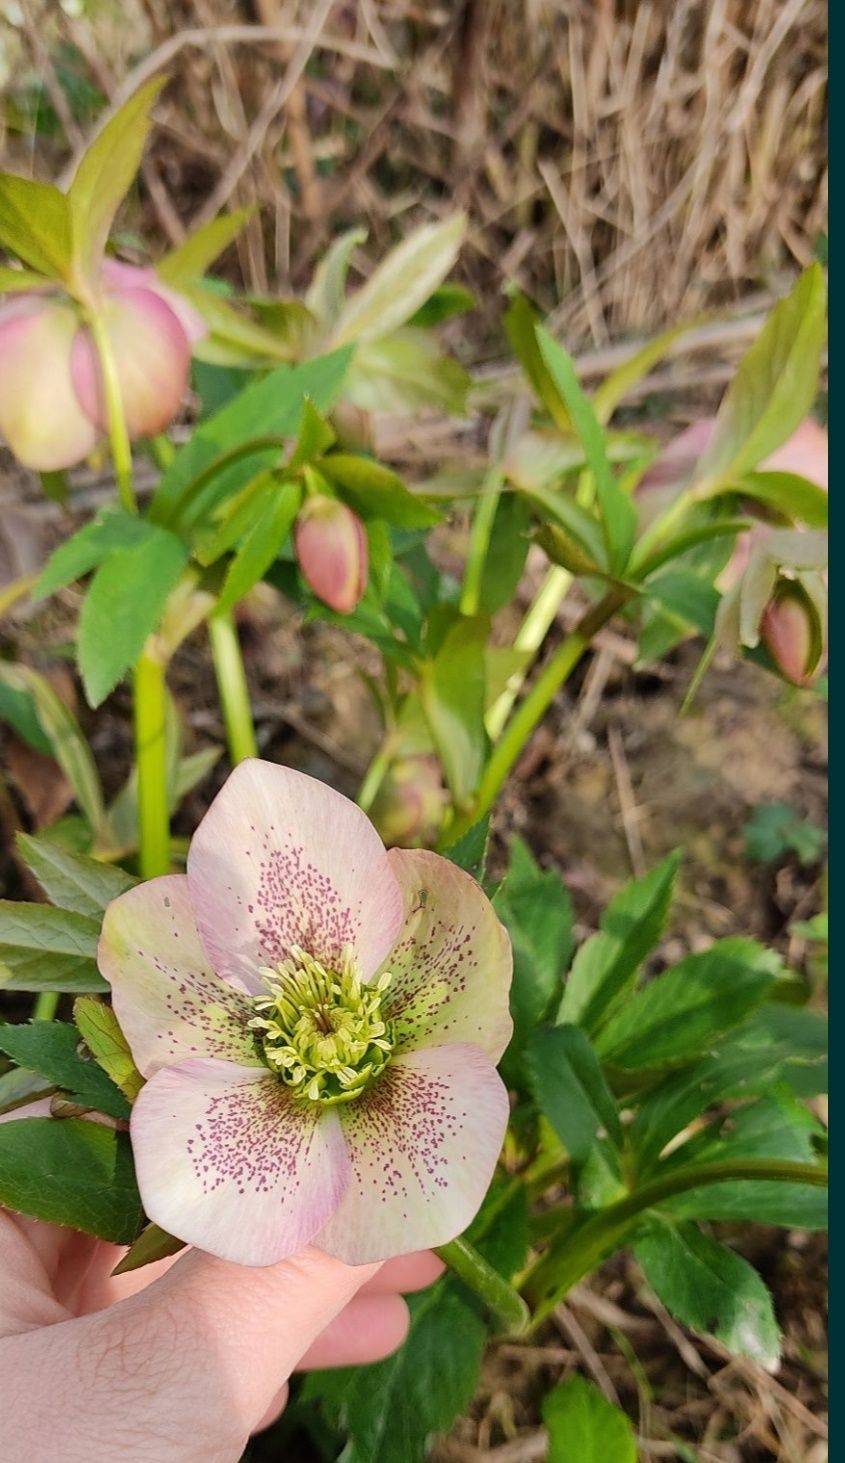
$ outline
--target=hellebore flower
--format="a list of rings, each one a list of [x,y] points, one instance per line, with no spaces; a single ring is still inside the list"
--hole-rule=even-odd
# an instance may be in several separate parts
[[[363,1263],[446,1242],[463,1231],[479,1207],[493,1174],[508,1119],[507,1094],[494,1066],[509,1039],[510,946],[489,902],[471,877],[431,852],[386,851],[366,815],[340,794],[296,771],[249,759],[234,771],[193,836],[186,875],[159,877],[120,896],[106,911],[99,952],[100,968],[111,985],[115,1012],[146,1082],[132,1108],[131,1135],[141,1196],[149,1217],[172,1234],[224,1259],[251,1265],[273,1264],[309,1242],[350,1264]]]
[[[26,466],[47,472],[70,466],[87,456],[107,426],[98,354],[84,313],[68,295],[47,289],[17,296],[0,307],[0,430],[17,458]],[[98,288],[87,310],[99,314],[111,344],[130,438],[162,432],[179,408],[188,380],[192,342],[205,333],[204,323],[188,303],[158,281],[154,271],[107,260],[102,263]]]
[[[366,588],[368,575],[368,547],[363,523],[352,510],[336,499],[322,494],[314,494],[306,499],[298,515],[294,530],[295,549],[301,572],[314,594],[337,613],[349,614],[356,608]]]

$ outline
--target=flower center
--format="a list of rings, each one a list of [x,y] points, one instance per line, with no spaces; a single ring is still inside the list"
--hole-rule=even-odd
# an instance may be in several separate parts
[[[275,966],[260,969],[269,994],[253,999],[256,1014],[248,1024],[258,1035],[266,1063],[296,1095],[327,1105],[355,1099],[386,1065],[393,1045],[392,1033],[381,1013],[381,999],[391,977],[386,971],[373,986],[362,982],[350,950],[344,950],[338,971],[328,969],[297,946],[292,948],[290,957]]]

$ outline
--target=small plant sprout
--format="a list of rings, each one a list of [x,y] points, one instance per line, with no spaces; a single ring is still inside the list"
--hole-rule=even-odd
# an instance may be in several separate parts
[[[311,1242],[349,1263],[362,1263],[450,1241],[466,1228],[482,1202],[501,1148],[508,1116],[507,1093],[494,1067],[512,1034],[508,1003],[512,956],[508,938],[485,895],[471,877],[434,853],[385,850],[367,817],[343,796],[304,775],[254,759],[236,768],[202,822],[190,847],[187,875],[162,877],[122,894],[105,912],[99,966],[111,986],[115,1011],[145,1083],[132,1111],[131,1134],[142,1202],[149,1217],[167,1231],[222,1258],[252,1265],[272,1264]]]

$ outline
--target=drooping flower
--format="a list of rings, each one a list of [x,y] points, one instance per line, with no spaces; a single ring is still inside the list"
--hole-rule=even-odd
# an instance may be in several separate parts
[[[100,317],[111,345],[130,437],[151,436],[163,431],[178,409],[188,381],[192,343],[206,332],[201,318],[181,296],[161,283],[153,271],[108,260],[102,262],[98,286],[84,310],[59,288],[18,295],[0,306],[0,431],[22,464],[44,472],[70,466],[86,457],[107,427],[99,359],[86,316],[95,311]]]
[[[298,515],[294,531],[296,554],[304,578],[316,596],[339,614],[349,614],[356,608],[366,588],[368,575],[368,545],[363,523],[349,507],[329,495],[315,494],[306,499]]]
[[[336,791],[289,769],[250,759],[235,770],[203,819],[191,844],[186,875],[157,878],[120,896],[106,912],[99,952],[100,968],[111,985],[115,1011],[146,1082],[132,1109],[131,1135],[141,1196],[148,1216],[169,1232],[222,1258],[256,1266],[277,1262],[309,1242],[349,1263],[363,1263],[447,1241],[462,1232],[477,1211],[493,1173],[507,1123],[508,1097],[494,1066],[511,1036],[508,1000],[512,956],[505,932],[476,881],[434,853],[386,850],[365,814]]]

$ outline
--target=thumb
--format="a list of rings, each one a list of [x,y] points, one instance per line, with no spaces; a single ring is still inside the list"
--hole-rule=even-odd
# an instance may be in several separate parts
[[[178,1318],[178,1333],[191,1339],[197,1364],[218,1388],[226,1389],[230,1406],[234,1407],[248,1429],[255,1427],[281,1386],[316,1339],[381,1267],[376,1264],[351,1267],[309,1246],[293,1257],[269,1267],[244,1267],[192,1250],[138,1296],[124,1304],[152,1307],[153,1311]]]

